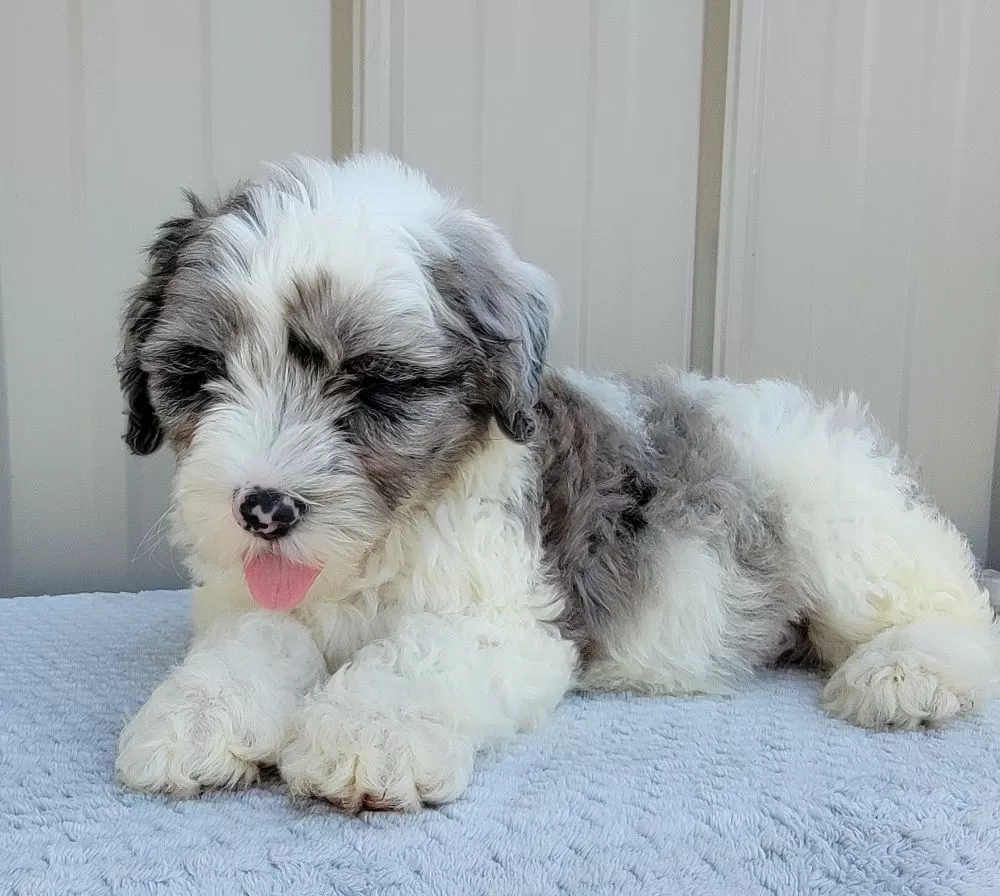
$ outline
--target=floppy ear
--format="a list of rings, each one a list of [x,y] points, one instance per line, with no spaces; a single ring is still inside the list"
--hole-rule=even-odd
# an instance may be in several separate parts
[[[161,425],[150,400],[147,374],[141,365],[141,350],[162,310],[165,290],[177,270],[179,252],[195,231],[194,223],[207,215],[207,209],[195,195],[188,192],[187,197],[192,209],[192,215],[165,221],[158,229],[156,238],[148,250],[148,270],[146,279],[131,295],[126,303],[122,325],[122,348],[117,360],[120,386],[127,405],[127,426],[124,438],[133,454],[144,455],[152,453],[160,446],[163,436]]]
[[[554,282],[545,272],[519,259],[507,241],[487,222],[470,211],[454,209],[437,226],[445,250],[431,253],[428,267],[434,286],[452,310],[460,316],[475,343],[482,365],[476,380],[481,397],[507,435],[518,443],[526,443],[535,432],[534,407],[538,400],[551,319],[558,292]]]

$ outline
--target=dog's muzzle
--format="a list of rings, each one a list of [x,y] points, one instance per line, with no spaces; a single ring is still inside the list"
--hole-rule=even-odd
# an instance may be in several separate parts
[[[234,497],[234,515],[242,528],[256,536],[268,540],[274,540],[284,537],[299,523],[306,510],[306,505],[299,499],[286,493],[273,489],[254,487],[237,491]]]

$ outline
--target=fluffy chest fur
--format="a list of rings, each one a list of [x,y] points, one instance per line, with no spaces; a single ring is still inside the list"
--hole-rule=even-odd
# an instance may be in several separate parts
[[[342,663],[359,647],[392,631],[401,617],[419,613],[452,614],[474,612],[483,616],[521,617],[525,624],[556,621],[563,614],[564,597],[542,556],[538,527],[538,471],[534,453],[494,433],[478,456],[438,490],[434,501],[411,504],[396,514],[395,522],[353,569],[327,569],[314,584],[307,600],[292,614],[311,629],[332,668]],[[217,598],[220,580],[227,580],[228,609],[252,609],[253,603],[239,576],[209,573],[208,588],[213,594],[212,604],[196,615],[204,629],[221,609]]]

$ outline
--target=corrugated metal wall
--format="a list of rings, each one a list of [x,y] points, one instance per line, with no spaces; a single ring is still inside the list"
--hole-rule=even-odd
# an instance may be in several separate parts
[[[646,369],[656,363],[686,364],[690,349],[703,19],[703,0],[504,0],[370,0],[366,3],[362,143],[391,151],[428,171],[436,181],[456,189],[497,221],[524,254],[550,270],[564,288],[564,302],[552,349],[554,361],[598,367]]]
[[[166,455],[140,461],[127,457],[121,439],[121,403],[114,374],[118,314],[124,295],[139,277],[140,249],[158,222],[179,211],[181,185],[209,192],[254,169],[258,160],[295,151],[330,153],[330,5],[328,0],[176,0],[162,3],[127,0],[4,3],[0,15],[0,293],[6,410],[0,418],[0,515],[7,533],[7,556],[0,536],[0,594],[132,588],[181,581],[166,552],[156,546],[156,523],[163,511],[170,463]]]
[[[801,379],[826,396],[851,387],[868,396],[881,419],[919,463],[933,496],[969,535],[980,556],[986,555],[1000,394],[1000,60],[1000,4],[984,0],[832,0],[804,4],[787,0],[745,0],[732,31],[730,93],[717,323],[718,369],[739,378],[779,376]]]
[[[735,376],[801,376],[821,392],[858,387],[922,463],[933,493],[985,551],[998,419],[1000,324],[1000,114],[997,97],[1000,7],[988,0],[825,0],[733,0],[724,165],[718,164],[719,77],[727,0],[295,0],[179,0],[173,3],[71,0],[3,5],[0,32],[0,594],[132,588],[180,581],[156,538],[170,471],[169,458],[131,460],[120,442],[120,403],[112,365],[120,301],[139,275],[139,249],[158,221],[178,210],[178,186],[212,189],[254,169],[258,159],[366,145],[395,151],[494,216],[525,255],[554,272],[565,290],[552,360],[598,368],[648,369],[658,363],[707,365]],[[722,193],[718,299],[713,293],[714,200]]]
[[[9,563],[0,570],[0,594],[152,586],[180,580],[156,538],[170,471],[169,458],[127,459],[120,440],[120,403],[112,367],[119,303],[138,275],[138,250],[157,222],[177,210],[179,185],[209,188],[252,170],[256,161],[296,151],[323,153],[351,144],[340,131],[331,145],[331,108],[357,121],[357,144],[396,151],[497,218],[524,253],[554,272],[565,286],[566,299],[555,339],[557,360],[616,367],[688,360],[697,157],[702,6],[700,0],[616,2],[456,0],[362,2],[353,13],[343,1],[214,0],[162,3],[70,1],[4,6],[0,56],[4,127],[0,208],[0,301],[9,403],[3,422],[12,493],[0,516],[12,526]],[[331,88],[331,46],[352,46],[331,32],[331,17],[356,29],[363,89]]]

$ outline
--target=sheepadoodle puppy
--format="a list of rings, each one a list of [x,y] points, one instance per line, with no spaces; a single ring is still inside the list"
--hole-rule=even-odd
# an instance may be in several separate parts
[[[342,164],[299,158],[209,206],[190,196],[190,214],[162,224],[150,249],[148,276],[126,305],[120,373],[128,408],[127,445],[141,455],[168,443],[177,458],[171,525],[193,574],[196,638],[186,658],[157,689],[121,734],[116,772],[131,789],[178,794],[250,784],[263,766],[277,767],[293,794],[321,797],[352,812],[363,807],[405,809],[454,800],[467,788],[476,752],[539,725],[568,690],[631,690],[654,694],[725,693],[788,651],[809,654],[830,671],[823,706],[839,718],[874,729],[938,725],[990,699],[1000,668],[997,630],[967,542],[921,493],[904,460],[853,396],[827,405],[784,381],[742,385],[675,371],[634,379],[549,370],[544,362],[556,287],[544,273],[522,260],[489,222],[435,191],[420,174],[385,156],[360,156]]]

